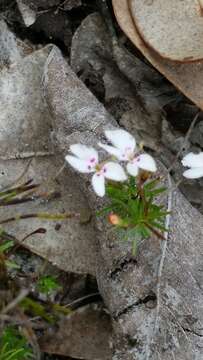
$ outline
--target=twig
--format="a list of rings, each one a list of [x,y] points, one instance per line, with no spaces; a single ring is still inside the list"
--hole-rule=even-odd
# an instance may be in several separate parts
[[[167,247],[167,250],[170,256],[173,256],[174,260],[180,267],[183,272],[188,274],[193,280],[199,288],[203,294],[203,288],[200,282],[196,279],[192,273],[192,271],[190,271],[188,263],[186,264],[188,265],[184,266],[184,263],[180,263],[179,259],[177,259],[176,255],[171,251],[173,250],[169,250]]]
[[[33,330],[32,323],[30,322],[25,322],[24,325],[21,330],[24,336],[25,336],[29,343],[32,347],[34,354],[36,360],[41,360],[41,353],[40,349],[35,332]],[[19,314],[22,319],[22,320],[26,321],[27,319],[27,318],[23,311],[20,308]]]
[[[174,352],[173,351],[171,352],[172,358],[174,360],[176,360]]]
[[[156,315],[154,328],[154,332],[156,333],[158,326],[158,320],[160,308],[160,294],[161,282],[161,278],[165,260],[167,248],[169,233],[170,222],[171,218],[172,204],[173,197],[172,195],[172,191],[170,191],[168,197],[168,205],[167,209],[168,215],[167,213],[165,224],[165,228],[168,230],[164,232],[164,240],[162,243],[162,251],[161,258],[158,271],[157,282],[157,292],[156,290],[157,300]],[[168,180],[169,188],[173,187],[172,186],[172,183],[171,178],[169,173],[168,175]]]
[[[0,191],[5,191],[3,190],[9,189],[15,185],[20,182],[20,181],[25,175],[26,174],[33,159],[31,158],[26,165],[19,177],[10,183],[10,184],[0,188]]]
[[[168,214],[166,215],[165,228],[168,230],[164,232],[164,238],[161,243],[162,252],[158,270],[157,279],[157,288],[156,293],[157,301],[156,312],[153,331],[152,336],[148,338],[147,345],[146,356],[146,360],[150,360],[151,351],[150,347],[152,343],[156,333],[158,329],[159,321],[159,315],[161,302],[160,299],[161,284],[161,280],[164,264],[164,263],[166,256],[167,247],[168,243],[169,231],[171,216],[173,193],[171,190],[168,195],[168,203],[167,210]],[[172,183],[171,178],[169,173],[168,176],[168,185],[170,190],[172,187]]]
[[[23,320],[16,316],[4,314],[0,314],[0,321],[11,323],[17,325],[23,325],[28,323],[32,323],[32,328],[37,329],[42,329],[43,326],[38,324],[35,324],[34,322],[41,319],[39,316],[36,316],[32,318],[29,318],[25,320]]]
[[[46,220],[54,220],[52,221],[61,220],[65,220],[71,218],[77,217],[77,218],[81,217],[79,213],[64,213],[54,214],[39,212],[40,213],[23,214],[19,214],[13,217],[5,219],[0,221],[0,225],[5,224],[15,221],[32,218],[36,218]]]
[[[191,123],[189,128],[186,134],[186,136],[185,136],[181,146],[177,154],[176,155],[174,160],[171,165],[168,169],[167,172],[170,173],[174,166],[177,161],[182,153],[185,146],[186,145],[189,138],[199,116],[200,112],[201,111],[198,111],[195,116],[192,122]]]
[[[181,324],[177,319],[177,317],[171,309],[167,306],[166,307],[167,311],[172,315],[175,321],[175,323],[179,328],[182,333],[183,334],[190,345],[191,347],[191,341],[185,331]]]
[[[1,316],[1,314],[5,314],[10,311],[14,308],[29,294],[29,290],[27,289],[22,289],[17,297],[13,300],[5,307],[3,309],[0,314]]]
[[[66,304],[65,307],[71,307],[73,305],[77,304],[77,303],[90,298],[101,294],[99,292],[95,292],[95,293],[90,294],[79,298],[70,303]]]
[[[53,156],[56,154],[50,151],[36,151],[38,152],[31,151],[27,151],[27,152],[12,154],[8,156],[0,156],[0,160],[6,161],[11,160],[18,160],[22,159],[23,160],[28,158],[45,157]]]
[[[56,174],[53,179],[55,181],[64,170],[66,167],[66,163],[64,163],[61,167]]]

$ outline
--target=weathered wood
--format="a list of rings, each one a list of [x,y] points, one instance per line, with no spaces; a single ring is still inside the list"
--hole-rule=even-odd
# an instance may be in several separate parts
[[[202,278],[203,270],[202,263],[203,247],[202,243],[203,231],[203,216],[187,202],[178,190],[173,194],[172,207],[168,244],[153,237],[141,243],[136,259],[132,255],[130,241],[123,242],[116,237],[116,233],[112,233],[108,225],[102,218],[95,217],[95,222],[98,232],[97,241],[99,249],[99,254],[97,260],[97,279],[100,291],[112,317],[114,332],[114,360],[173,359],[181,360],[202,359],[203,353],[202,341],[203,337],[203,289]],[[57,48],[53,48],[48,58],[44,75],[44,90],[46,99],[53,117],[53,139],[56,145],[62,150],[63,154],[67,154],[70,144],[77,142],[94,145],[102,138],[104,128],[109,128],[117,126],[115,121],[79,79],[68,65]],[[95,196],[86,177],[75,174],[76,181],[85,193],[92,209],[96,211],[104,203]],[[167,207],[169,199],[165,196],[164,201]]]

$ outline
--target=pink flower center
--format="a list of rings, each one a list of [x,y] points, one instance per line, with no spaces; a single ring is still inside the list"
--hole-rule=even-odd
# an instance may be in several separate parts
[[[140,162],[140,158],[141,157],[137,156],[132,159],[132,163],[136,164],[136,163]]]
[[[133,151],[132,147],[128,146],[129,147],[125,147],[124,152],[123,151],[122,156],[123,160],[130,160],[134,154],[133,155]]]
[[[104,165],[103,167],[97,170],[97,175],[98,177],[103,175],[104,177],[104,175],[107,171],[107,169]]]
[[[96,158],[94,157],[90,158],[90,160],[88,161],[88,165],[87,166],[88,170],[90,170],[94,169],[97,162]]]

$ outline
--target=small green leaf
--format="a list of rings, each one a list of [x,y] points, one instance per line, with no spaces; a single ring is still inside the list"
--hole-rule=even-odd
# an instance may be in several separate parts
[[[8,241],[7,241],[0,245],[0,253],[4,253],[5,252],[14,246],[14,241],[10,240]]]
[[[9,260],[5,260],[5,264],[7,267],[7,268],[19,270],[21,267],[17,264],[14,262]]]
[[[37,284],[37,290],[45,294],[49,295],[55,291],[61,289],[61,285],[58,283],[56,278],[52,276],[44,276],[40,278]]]
[[[33,358],[33,353],[27,342],[27,339],[19,332],[17,328],[12,326],[9,326],[4,329],[0,341],[0,360],[27,360],[31,358]]]
[[[55,321],[55,320],[54,316],[53,316],[47,312],[44,306],[30,298],[31,297],[25,297],[20,304],[21,307],[26,311],[30,312],[36,316],[39,316],[46,320],[46,321],[50,323],[54,323]]]

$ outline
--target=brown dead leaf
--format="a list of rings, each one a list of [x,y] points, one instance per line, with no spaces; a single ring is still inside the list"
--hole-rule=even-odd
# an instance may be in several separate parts
[[[158,0],[154,1],[150,0],[129,0],[130,10],[135,24],[140,35],[148,46],[149,46],[157,52],[163,57],[171,60],[183,62],[189,62],[198,61],[203,59],[203,47],[201,47],[203,35],[203,18],[201,15],[200,5],[198,0],[169,0]]]
[[[152,64],[157,69],[182,92],[189,98],[199,107],[203,110],[203,95],[202,91],[203,85],[203,63],[199,62],[183,64],[179,63],[175,63],[168,60],[162,58],[155,52],[146,46],[144,42],[141,38],[133,22],[129,9],[128,4],[128,0],[112,0],[114,11],[118,22],[122,29],[130,39],[135,45],[144,55]]]
[[[109,316],[107,315],[102,307],[96,304],[87,305],[78,309],[60,322],[58,330],[54,329],[48,329],[46,334],[40,341],[41,351],[49,353],[64,356],[68,356],[72,358],[91,360],[109,360],[112,358],[110,346],[111,332],[111,325]]]

